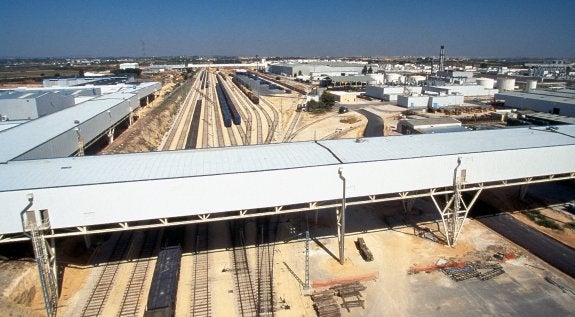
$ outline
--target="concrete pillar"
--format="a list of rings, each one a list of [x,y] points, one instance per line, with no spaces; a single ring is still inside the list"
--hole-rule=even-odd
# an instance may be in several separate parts
[[[415,202],[415,198],[405,198],[407,199],[403,199],[402,202],[403,208],[405,213],[411,213],[411,212],[413,209]]]
[[[519,197],[521,201],[524,201],[528,190],[529,185],[527,184],[520,186],[520,192]]]
[[[112,144],[114,140],[114,138],[115,128],[113,127],[109,129],[107,133],[108,140],[108,144]]]
[[[85,243],[86,249],[90,249],[92,245],[91,238],[91,236],[87,234],[86,234],[82,237],[84,237],[84,241]]]

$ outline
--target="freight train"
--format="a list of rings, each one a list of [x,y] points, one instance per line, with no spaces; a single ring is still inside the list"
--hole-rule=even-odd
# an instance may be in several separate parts
[[[180,246],[164,247],[159,253],[154,271],[152,283],[150,288],[144,317],[171,317],[175,315],[178,282],[179,278],[181,258],[182,251]]]
[[[236,107],[230,96],[223,85],[223,81],[222,77],[219,74],[217,77],[219,87],[220,85],[220,90],[218,93],[218,99],[219,97],[221,107],[224,108],[222,104],[222,99],[220,96],[220,92],[223,96],[225,108],[226,106],[228,110],[228,112],[231,116],[231,119],[235,125],[239,125],[241,122],[241,118],[239,112],[238,112]],[[231,123],[230,126],[226,125],[227,127],[231,126]],[[223,108],[222,111],[223,113]]]

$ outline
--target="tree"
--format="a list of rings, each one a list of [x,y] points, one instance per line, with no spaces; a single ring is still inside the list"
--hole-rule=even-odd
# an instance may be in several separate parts
[[[336,99],[334,95],[326,91],[324,91],[320,97],[320,102],[324,104],[326,108],[331,108],[334,106]]]
[[[371,66],[370,66],[368,70],[367,71],[368,74],[372,74],[373,72],[373,70]]]
[[[362,70],[362,74],[365,75],[366,75],[368,71],[367,66],[364,66]]]

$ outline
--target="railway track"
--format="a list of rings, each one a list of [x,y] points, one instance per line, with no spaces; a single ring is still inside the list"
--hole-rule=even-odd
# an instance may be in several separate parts
[[[202,100],[198,99],[194,108],[190,128],[185,146],[186,149],[193,149],[197,147],[197,142],[199,131],[200,116],[202,109]]]
[[[258,218],[258,224],[257,229],[259,237],[257,243],[257,291],[256,314],[258,316],[266,315],[267,316],[274,316],[275,308],[275,303],[273,281],[273,271],[274,259],[275,241],[277,230],[277,220],[272,222],[269,217]]]
[[[151,230],[153,231],[146,232],[143,244],[139,252],[138,258],[132,270],[130,279],[125,289],[120,311],[117,315],[121,317],[128,316],[136,316],[140,315],[142,305],[141,301],[145,283],[149,271],[151,259],[154,253],[160,235],[158,230]]]
[[[186,120],[184,118],[187,108],[186,106],[189,98],[192,93],[192,87],[196,86],[199,80],[198,76],[194,81],[189,87],[190,89],[186,96],[186,97],[182,105],[170,130],[167,138],[162,149],[165,150],[175,149],[181,136],[181,130],[180,128],[182,124],[182,120]],[[187,85],[185,84],[179,89],[186,89]],[[174,140],[178,140],[175,142]],[[178,136],[178,138],[175,137]]]
[[[305,129],[313,125],[330,118],[339,115],[336,113],[334,114],[328,115],[312,122],[305,125],[301,127],[291,134],[287,141],[291,141],[300,133]]]
[[[132,239],[132,232],[122,232],[116,239],[112,252],[108,259],[108,262],[102,270],[99,277],[96,285],[92,291],[88,300],[82,311],[81,316],[88,317],[96,317],[101,315],[102,313],[115,279],[120,265],[119,261],[123,258],[128,250]]]
[[[270,105],[267,101],[263,101],[261,97],[260,100],[260,104],[258,105],[262,110],[267,119],[269,128],[267,136],[264,143],[268,144],[272,142],[278,123],[279,119],[279,116],[277,111],[274,106]],[[271,118],[268,112],[264,110],[265,109],[261,106],[263,102],[272,112],[273,114],[273,121]]]
[[[296,111],[294,114],[294,116],[291,121],[285,134],[283,138],[283,142],[289,141],[295,128],[295,127],[299,121],[300,115],[301,117],[301,113],[300,111]]]
[[[242,125],[238,126],[238,130],[243,144],[247,145],[251,144],[252,116],[251,112],[247,109],[243,103],[238,103],[239,107],[237,107],[238,112],[239,112],[243,122],[245,122],[245,133],[241,126]],[[228,87],[225,88],[235,96],[236,101],[239,101],[235,90]]]
[[[184,119],[181,128],[180,136],[176,145],[176,149],[185,149],[189,133],[192,127],[191,125],[193,113],[195,106],[196,95],[195,90],[191,89],[191,98],[186,98],[184,104],[185,110],[184,115]]]
[[[237,297],[237,301],[241,317],[247,317],[256,316],[257,311],[256,302],[248,261],[244,237],[244,224],[233,223],[235,224],[230,224],[230,228],[233,248],[232,252],[234,283],[236,289],[235,293]]]
[[[223,133],[223,120],[220,111],[220,107],[216,104],[214,104],[213,107],[214,115],[213,122],[215,122],[216,131],[218,143],[219,148],[220,147],[225,146],[224,138]],[[208,81],[210,81],[209,90],[212,96],[216,96],[217,94],[215,86],[216,80],[215,75],[211,74],[210,74],[213,78]],[[212,98],[216,100],[218,99],[216,98]]]
[[[198,226],[194,251],[194,267],[192,289],[192,302],[190,312],[192,317],[202,317],[211,316],[211,301],[209,285],[209,264],[208,241],[208,224],[202,224]]]
[[[237,103],[242,106],[239,108],[244,108],[245,112],[249,114],[250,126],[250,132],[253,125],[253,118],[255,115],[256,127],[256,144],[263,144],[263,131],[261,115],[256,107],[243,93],[238,91],[236,87],[230,84],[227,89],[232,92],[235,98]]]

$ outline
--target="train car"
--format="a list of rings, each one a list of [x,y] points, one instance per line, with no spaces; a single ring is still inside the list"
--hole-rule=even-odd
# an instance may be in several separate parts
[[[228,106],[227,107],[229,111],[228,113],[231,115],[231,120],[232,120],[234,124],[239,125],[241,122],[241,118],[231,98],[224,87],[223,88],[221,76],[218,76],[217,78],[219,82],[218,85],[220,86],[220,90],[222,93],[224,100],[224,104]],[[229,127],[228,125],[225,126]]]
[[[230,112],[224,92],[222,88],[221,83],[217,83],[216,85],[216,89],[222,115],[223,123],[224,121],[224,126],[229,127],[231,127],[232,123],[232,115]]]
[[[178,282],[179,278],[181,258],[182,251],[180,246],[164,247],[159,253],[157,261],[155,266],[152,283],[150,287],[146,309],[144,313],[144,317],[171,317],[175,315]]]

